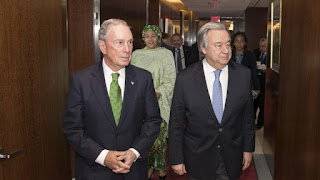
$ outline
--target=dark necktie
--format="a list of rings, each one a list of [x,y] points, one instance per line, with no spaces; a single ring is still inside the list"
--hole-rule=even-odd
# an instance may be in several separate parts
[[[112,73],[112,81],[110,85],[110,94],[109,96],[112,109],[112,110],[114,117],[116,125],[120,124],[119,123],[121,112],[122,106],[122,102],[121,91],[120,87],[118,83],[118,78],[120,74],[118,73]]]
[[[177,57],[177,64],[178,72],[182,71],[183,70],[181,58],[180,48],[178,48],[176,49]]]
[[[266,54],[264,53],[263,52],[260,56],[260,60],[261,64],[265,64],[265,62]]]
[[[220,69],[214,71],[215,76],[215,80],[213,84],[212,102],[212,106],[215,114],[220,124],[221,124],[222,117],[223,113],[223,104],[222,93],[222,89],[221,84],[219,78],[220,78],[220,74],[222,70],[218,70]]]

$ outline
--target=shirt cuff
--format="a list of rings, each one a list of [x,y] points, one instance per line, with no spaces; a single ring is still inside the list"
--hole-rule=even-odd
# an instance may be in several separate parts
[[[132,150],[136,156],[136,160],[135,158],[134,162],[140,157],[140,153],[135,149],[133,148],[128,149],[131,150]]]
[[[97,158],[96,158],[95,162],[105,167],[104,161],[109,151],[109,150],[104,149],[104,151],[103,149]]]

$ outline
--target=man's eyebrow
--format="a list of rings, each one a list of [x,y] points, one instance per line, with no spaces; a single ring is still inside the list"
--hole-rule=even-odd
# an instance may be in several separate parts
[[[222,44],[224,42],[214,42],[212,43],[217,44],[221,43]],[[225,43],[227,43],[231,42],[231,40],[229,40]]]

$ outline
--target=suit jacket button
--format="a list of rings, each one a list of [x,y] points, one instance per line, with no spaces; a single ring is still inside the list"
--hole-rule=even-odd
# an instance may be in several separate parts
[[[217,147],[219,150],[221,146],[219,145],[217,145]]]
[[[219,132],[222,132],[223,129],[221,128],[219,128]]]

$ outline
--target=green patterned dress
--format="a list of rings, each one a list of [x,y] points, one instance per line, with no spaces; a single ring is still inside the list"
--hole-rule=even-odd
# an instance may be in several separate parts
[[[151,73],[153,78],[155,91],[161,94],[160,98],[158,101],[160,109],[161,116],[163,120],[161,126],[160,133],[153,146],[149,154],[148,161],[148,165],[149,169],[162,170],[164,171],[166,168],[166,163],[165,159],[166,151],[166,139],[167,135],[170,112],[171,103],[174,85],[175,84],[176,74],[174,59],[172,52],[162,47],[158,47],[154,49],[150,49],[146,46],[145,48],[134,51],[132,55],[131,62],[132,65],[139,67],[148,71]]]

